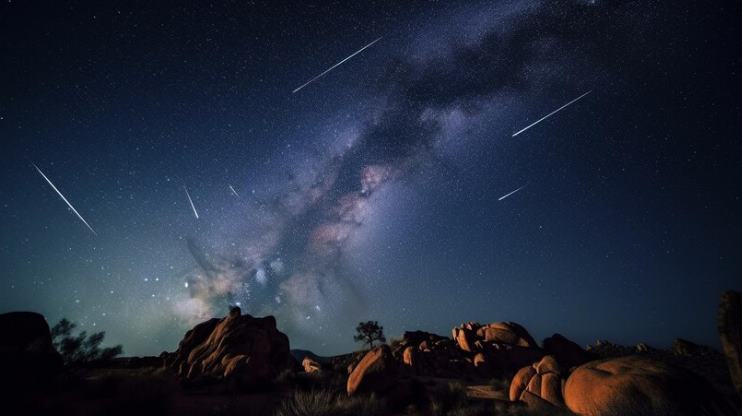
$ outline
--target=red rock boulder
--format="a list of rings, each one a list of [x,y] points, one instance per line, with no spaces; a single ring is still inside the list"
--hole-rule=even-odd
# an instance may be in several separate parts
[[[563,389],[563,395],[566,406],[579,415],[593,416],[614,415],[665,415],[686,416],[708,414],[729,414],[724,402],[705,380],[688,371],[642,356],[626,356],[618,358],[591,361],[575,369],[567,379]]]
[[[452,329],[452,335],[456,344],[460,350],[471,355],[468,359],[473,363],[477,356],[477,369],[479,374],[486,377],[511,373],[521,368],[537,361],[543,356],[543,352],[525,328],[515,322],[497,322],[484,325],[470,321]],[[486,361],[487,365],[483,365]]]
[[[227,317],[220,319],[213,319],[200,324],[187,333],[178,348],[166,365],[175,370],[180,377],[192,382],[205,381],[231,380],[243,385],[249,385],[270,379],[282,370],[289,367],[292,363],[288,337],[277,329],[275,319],[271,316],[256,318],[249,315],[241,315],[239,308],[233,308]]]
[[[562,381],[560,368],[557,362],[553,356],[546,356],[536,363],[528,367],[524,367],[516,373],[510,385],[509,398],[512,401],[525,401],[531,408],[537,402],[536,398],[543,400],[554,406],[563,406],[562,391]]]
[[[389,345],[382,344],[369,351],[353,369],[348,378],[346,388],[348,395],[364,392],[381,392],[386,391],[395,384],[397,377],[397,365]]]
[[[322,367],[320,363],[307,356],[302,361],[302,366],[305,372],[308,373],[319,373],[322,371]]]

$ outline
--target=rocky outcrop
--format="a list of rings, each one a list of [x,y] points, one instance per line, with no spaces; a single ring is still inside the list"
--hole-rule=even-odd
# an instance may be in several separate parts
[[[627,356],[618,358],[593,361],[576,368],[566,380],[563,390],[564,402],[569,409],[577,414],[591,416],[640,414],[652,415],[656,414],[686,416],[705,414],[725,414],[724,404],[708,383],[691,372],[642,356]]]
[[[469,322],[452,329],[452,334],[453,338],[461,349],[468,352],[476,352],[481,350],[488,344],[501,344],[529,348],[537,348],[537,344],[528,332],[519,324],[512,322],[497,322],[484,325],[474,322]]]
[[[12,312],[0,314],[0,367],[3,373],[3,379],[10,382],[10,387],[28,383],[45,383],[53,375],[62,368],[62,359],[53,346],[49,327],[44,317],[38,313],[30,312]]]
[[[512,401],[524,401],[532,408],[537,401],[536,398],[543,400],[554,406],[563,406],[561,373],[559,365],[553,356],[547,356],[530,366],[523,368],[516,373],[511,383],[509,391],[509,399]]]
[[[593,358],[590,354],[577,344],[558,333],[555,334],[543,340],[543,348],[546,354],[553,356],[563,369],[568,370],[573,367],[583,364],[589,361]]]
[[[290,366],[292,361],[289,349],[289,337],[277,330],[275,318],[271,316],[258,318],[242,314],[239,308],[233,308],[227,317],[220,319],[215,318],[200,324],[187,332],[177,351],[166,360],[166,365],[175,370],[178,376],[190,382],[229,380],[241,385],[249,385],[270,379],[282,370]]]
[[[461,378],[472,377],[487,378],[515,372],[522,367],[537,361],[543,356],[543,352],[524,328],[516,323],[508,322],[499,322],[485,325],[469,322],[452,329],[453,339],[421,331],[405,332],[401,340],[393,343],[392,350],[396,359],[403,364],[405,369],[415,375],[449,378]]]
[[[404,332],[401,340],[393,343],[392,352],[395,358],[402,363],[405,370],[414,375],[453,378],[462,377],[475,374],[475,368],[472,360],[467,353],[461,351],[452,339],[438,335],[421,331]]]
[[[491,375],[499,375],[513,372],[538,360],[544,355],[542,351],[525,328],[515,322],[497,322],[484,325],[473,322],[469,322],[452,329],[452,336],[460,350],[471,354],[470,360],[481,353],[480,362],[486,362]]]
[[[383,392],[391,388],[395,384],[397,377],[397,364],[394,358],[390,346],[383,344],[369,351],[353,369],[347,380],[346,388],[348,395],[364,392]]]
[[[170,353],[163,353],[164,361],[165,366],[174,369],[180,374],[184,373],[187,374],[189,365],[188,360],[189,353],[198,346],[204,343],[222,319],[218,318],[212,318],[198,324],[191,329],[187,331],[183,338],[180,342],[177,351]]]
[[[722,296],[717,319],[717,325],[721,341],[722,349],[725,356],[729,369],[730,377],[735,389],[739,395],[742,395],[742,294],[735,291],[727,291]]]

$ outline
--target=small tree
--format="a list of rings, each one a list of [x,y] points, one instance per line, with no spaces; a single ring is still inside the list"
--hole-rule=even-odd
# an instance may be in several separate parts
[[[54,346],[61,355],[66,365],[83,365],[95,361],[103,361],[112,359],[122,353],[122,346],[118,345],[114,347],[100,349],[100,345],[105,337],[105,332],[100,332],[94,333],[88,336],[86,331],[82,331],[76,336],[72,335],[72,331],[76,328],[75,324],[64,318],[51,328],[52,341]]]
[[[354,337],[355,342],[362,342],[367,345],[368,345],[369,349],[373,347],[373,343],[376,341],[383,343],[386,341],[383,331],[383,327],[379,325],[377,321],[368,321],[366,322],[360,322],[356,328],[357,333]]]

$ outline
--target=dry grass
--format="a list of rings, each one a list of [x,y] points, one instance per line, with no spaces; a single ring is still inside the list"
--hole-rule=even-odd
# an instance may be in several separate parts
[[[288,399],[284,401],[276,412],[274,416],[371,416],[388,414],[384,402],[373,395],[348,397],[344,394],[328,389],[320,389],[322,390],[296,391]]]

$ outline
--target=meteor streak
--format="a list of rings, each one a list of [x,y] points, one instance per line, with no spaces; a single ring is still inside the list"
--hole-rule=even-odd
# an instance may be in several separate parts
[[[320,78],[337,67],[355,56],[367,48],[379,41],[383,37],[379,37],[365,46],[344,59],[340,61],[323,72],[303,84],[292,91],[292,94],[298,92],[306,86]]]
[[[73,212],[84,224],[94,235],[98,235],[93,229],[87,222],[72,205],[66,198],[50,180],[40,169],[36,164],[33,164],[34,167],[38,172],[47,182],[52,188],[61,198]]]
[[[560,107],[539,119],[522,129],[514,133],[511,137],[514,137],[527,130],[539,123],[550,117],[563,109],[579,100],[592,92],[592,90],[587,92],[572,100]]]
[[[514,194],[524,188],[525,188],[526,185],[524,185],[498,198],[498,201],[501,201],[510,196]]]
[[[199,219],[199,217],[198,213],[196,209],[189,193],[186,187],[184,185],[184,189],[187,197],[192,209],[196,219]]]
[[[229,190],[236,196],[239,197],[239,195],[231,184],[229,185],[228,186]]]

